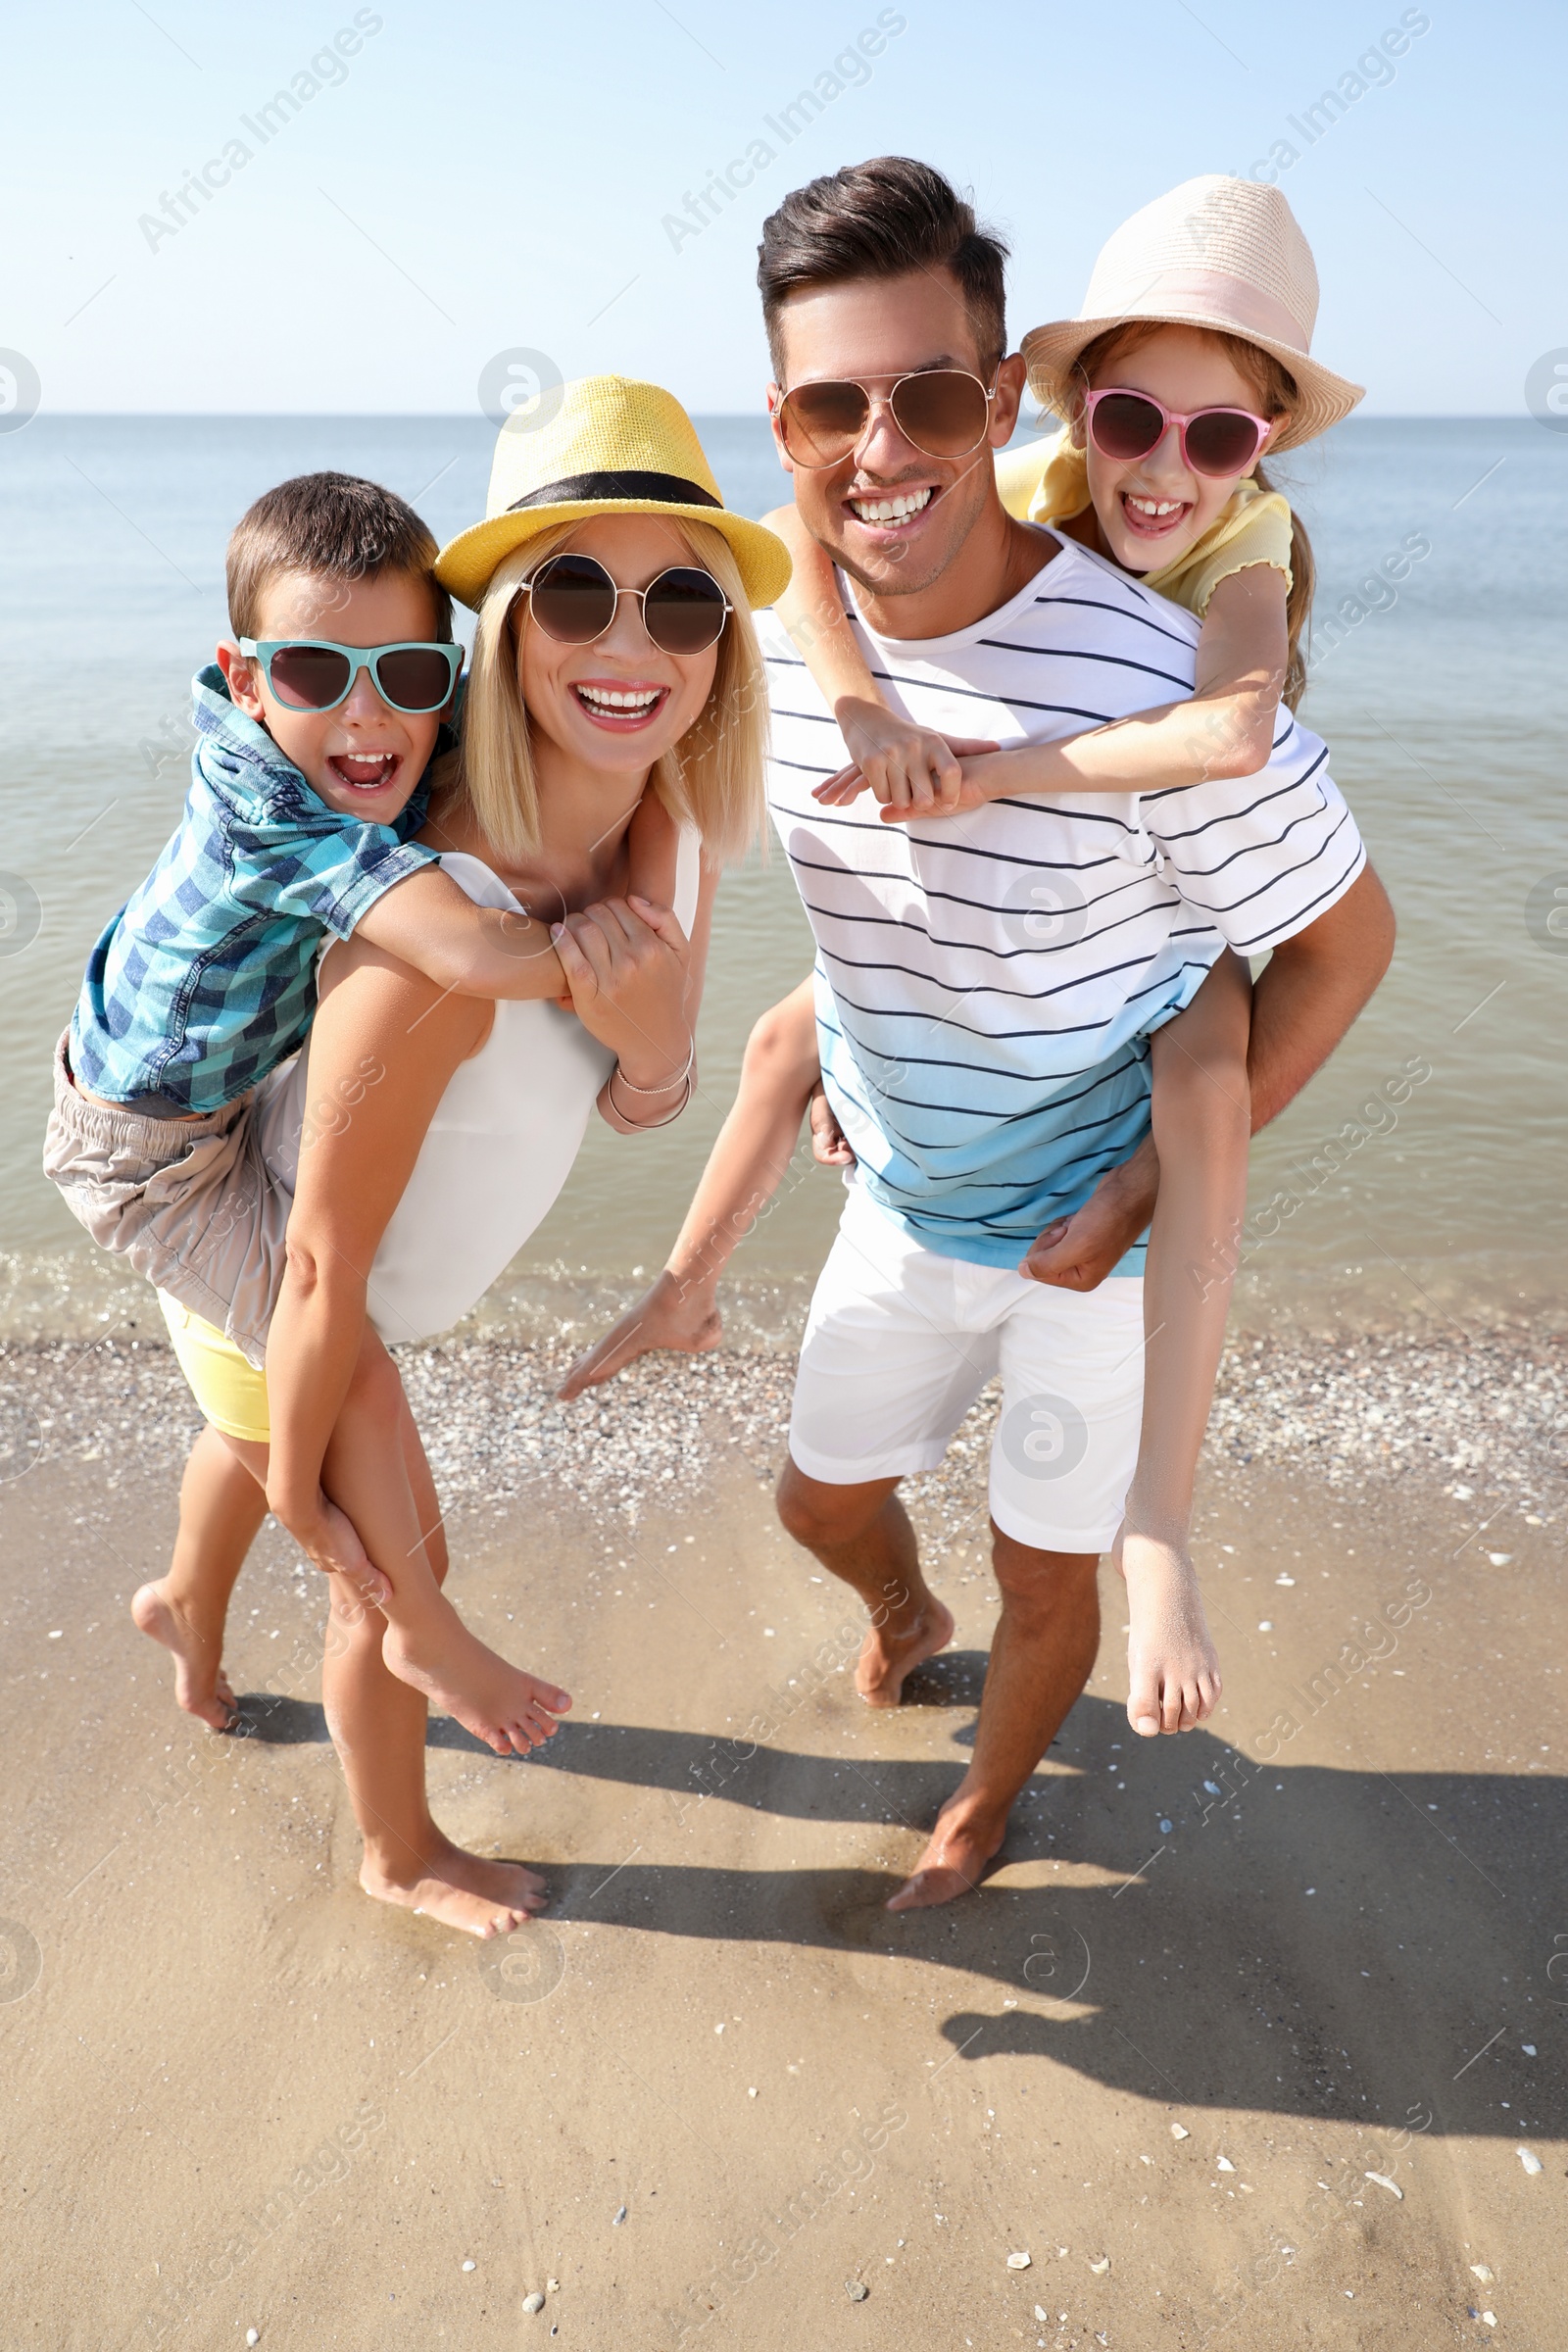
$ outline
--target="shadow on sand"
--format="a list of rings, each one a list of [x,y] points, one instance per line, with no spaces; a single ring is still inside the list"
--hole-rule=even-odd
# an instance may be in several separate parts
[[[1105,1873],[1097,1885],[984,1885],[975,1896],[938,1910],[891,1915],[883,1908],[962,1763],[809,1754],[656,1728],[571,1723],[528,1766],[668,1793],[674,1844],[691,1840],[692,1861],[579,1863],[552,1869],[555,1917],[671,1936],[781,1945],[876,1961],[913,1959],[994,1984],[995,2006],[966,2001],[941,2027],[956,2060],[1002,2054],[1054,2059],[1119,2091],[1194,2107],[1211,2104],[1399,2128],[1428,2113],[1443,2131],[1508,2135],[1562,2132],[1568,2107],[1550,2027],[1568,2011],[1568,1787],[1547,1774],[1421,1773],[1250,1762],[1203,1731],[1144,1746],[1111,1702],[1087,1696],[1074,1708],[1049,1760],[1057,1768],[1028,1785],[994,1871],[1018,1863]],[[732,1804],[777,1818],[844,1823],[859,1830],[912,1833],[887,1868],[719,1869],[700,1860],[704,1828]],[[250,1693],[242,1702],[247,1735],[272,1744],[325,1740],[320,1706]],[[461,1726],[436,1720],[429,1744],[489,1755]],[[949,1694],[979,1686],[963,1653],[939,1678]]]

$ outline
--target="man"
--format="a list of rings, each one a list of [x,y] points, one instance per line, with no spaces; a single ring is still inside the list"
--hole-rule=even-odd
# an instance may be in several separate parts
[[[1327,1057],[1376,987],[1392,953],[1393,916],[1315,740],[1288,722],[1264,772],[1161,795],[993,803],[964,816],[886,826],[868,801],[825,808],[810,793],[845,760],[836,724],[777,623],[763,629],[773,696],[773,812],[816,935],[818,1028],[827,1097],[859,1164],[843,1224],[811,1305],[778,1501],[783,1525],[872,1610],[857,1687],[871,1704],[896,1704],[907,1673],[952,1639],[953,1618],[924,1583],[899,1482],[936,1464],[980,1387],[1000,1368],[1005,1394],[990,1482],[994,1562],[1002,1598],[971,1764],[893,1910],[944,1902],[973,1886],[1003,1842],[1010,1806],[1088,1681],[1099,1643],[1098,1559],[1115,1534],[1137,1448],[1142,1386],[1141,1251],[1159,1178],[1150,1131],[1148,1032],[1188,1002],[1222,947],[1272,957],[1256,985],[1250,1061],[1253,1129],[1275,1116]],[[842,171],[793,193],[765,224],[759,272],[774,372],[768,403],[801,522],[852,581],[861,643],[890,701],[947,736],[1044,741],[1191,691],[1194,623],[1087,552],[1009,519],[998,497],[991,455],[1010,438],[1024,384],[1023,361],[1004,357],[1004,248],[929,166],[892,157]],[[905,433],[891,404],[900,380],[939,369],[978,378],[984,436],[961,457],[933,458]],[[790,460],[778,409],[791,389],[828,383],[858,437],[841,462],[807,466]]]

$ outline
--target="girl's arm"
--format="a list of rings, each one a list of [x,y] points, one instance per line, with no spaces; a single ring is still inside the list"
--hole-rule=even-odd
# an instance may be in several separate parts
[[[1245,1210],[1250,1108],[1247,1070],[1250,991],[1246,964],[1227,951],[1186,1011],[1152,1037],[1152,1127],[1160,1177],[1145,1280],[1145,1391],[1140,1450],[1115,1552],[1128,1584],[1131,1618],[1129,1720],[1145,1735],[1190,1728],[1210,1711],[1221,1682],[1188,1550],[1195,1472],[1210,1409]]]
[[[912,813],[929,813],[955,805],[962,782],[957,754],[996,750],[995,743],[978,739],[948,739],[892,712],[875,681],[845,615],[830,559],[803,526],[793,504],[767,514],[764,524],[787,542],[793,564],[791,583],[775,609],[833,712],[851,757],[850,764],[816,790],[819,798],[855,777],[855,788],[842,797],[853,799],[864,782],[881,802]]]
[[[1273,564],[1255,564],[1223,579],[1213,590],[1199,642],[1194,695],[1058,742],[1035,744],[962,760],[963,782],[952,805],[920,813],[958,813],[1000,797],[1035,794],[1125,793],[1183,788],[1214,778],[1240,777],[1259,772],[1269,763],[1287,659],[1286,580]],[[886,806],[882,816],[894,822],[910,811]],[[856,796],[842,787],[832,795],[836,803]]]
[[[820,1092],[812,984],[810,977],[757,1022],[748,1041],[737,1098],[714,1144],[665,1269],[646,1293],[570,1369],[560,1393],[566,1399],[613,1376],[642,1354],[659,1348],[692,1351],[715,1347],[722,1332],[714,1298],[718,1278],[736,1247],[754,1229],[790,1164],[808,1108],[812,1112],[813,1152],[825,1164],[845,1166],[854,1159]]]

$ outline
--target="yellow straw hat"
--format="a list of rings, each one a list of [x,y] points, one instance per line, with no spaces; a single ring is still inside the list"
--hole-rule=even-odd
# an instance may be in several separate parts
[[[769,529],[726,510],[693,424],[677,399],[657,385],[615,375],[597,375],[566,384],[548,422],[514,414],[501,428],[492,467],[485,519],[461,533],[440,553],[435,576],[461,602],[476,608],[497,565],[512,551],[561,522],[615,514],[649,514],[709,524],[724,536],[735,554],[748,600],[754,609],[773,604],[788,584],[792,563],[783,542]]]
[[[1332,372],[1308,355],[1319,300],[1317,273],[1308,244],[1282,193],[1273,186],[1211,173],[1191,179],[1137,212],[1114,232],[1097,259],[1080,316],[1034,328],[1021,342],[1032,390],[1042,405],[1063,416],[1070,412],[1073,368],[1085,348],[1103,331],[1138,318],[1227,331],[1269,351],[1292,372],[1300,396],[1287,425],[1270,444],[1270,455],[1312,438],[1346,416],[1364,396],[1363,388]]]

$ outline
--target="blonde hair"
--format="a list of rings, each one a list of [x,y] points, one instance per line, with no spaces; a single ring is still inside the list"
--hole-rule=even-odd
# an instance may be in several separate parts
[[[1315,561],[1305,526],[1292,509],[1291,583],[1287,601],[1287,670],[1281,698],[1293,712],[1298,707],[1306,687],[1308,627],[1315,587]],[[1296,379],[1274,354],[1242,336],[1217,328],[1199,327],[1194,330],[1221,348],[1252,388],[1259,414],[1272,418],[1293,416],[1299,396]],[[1073,409],[1068,420],[1077,432],[1081,425],[1085,400],[1097,373],[1115,359],[1142,346],[1163,330],[1165,321],[1131,319],[1099,335],[1084,348],[1073,368]],[[1258,462],[1249,475],[1265,494],[1277,487]]]
[[[651,785],[675,819],[695,824],[709,861],[718,864],[743,855],[761,832],[769,712],[765,672],[738,564],[727,540],[714,527],[681,518],[677,525],[694,560],[713,573],[732,608],[719,640],[713,685],[702,713],[654,767]],[[503,559],[483,593],[464,709],[457,781],[485,836],[507,858],[519,859],[539,844],[539,805],[530,724],[520,686],[518,590],[582,525],[575,519],[544,531]]]

